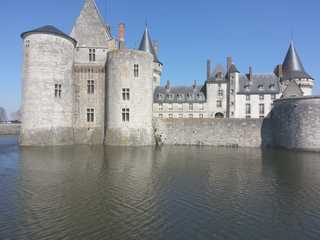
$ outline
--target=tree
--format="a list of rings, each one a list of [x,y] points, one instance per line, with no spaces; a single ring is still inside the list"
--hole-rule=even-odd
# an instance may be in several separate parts
[[[8,119],[7,116],[6,110],[4,108],[0,107],[0,122],[7,122]]]

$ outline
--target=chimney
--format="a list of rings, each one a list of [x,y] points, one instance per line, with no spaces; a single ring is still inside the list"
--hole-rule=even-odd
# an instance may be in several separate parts
[[[212,72],[211,71],[211,64],[212,64],[210,59],[208,59],[207,62],[207,79],[208,81],[211,77]]]
[[[125,25],[124,23],[120,23],[119,26],[118,40],[119,42],[119,49],[124,49],[125,47]]]
[[[248,79],[251,81],[253,80],[253,70],[251,65],[250,64],[249,69]]]
[[[281,64],[277,65],[275,73],[279,78],[282,78],[283,76],[283,66],[284,65]]]
[[[168,91],[170,88],[170,80],[167,80],[165,87]]]
[[[160,45],[159,47],[159,42],[157,41],[153,41],[153,47],[155,51],[155,52],[158,56]]]
[[[192,88],[193,86],[193,89],[195,89],[197,85],[197,81],[195,79],[193,82]]]
[[[233,61],[232,59],[233,58],[229,56],[228,58],[227,56],[227,72],[229,72],[231,66]]]

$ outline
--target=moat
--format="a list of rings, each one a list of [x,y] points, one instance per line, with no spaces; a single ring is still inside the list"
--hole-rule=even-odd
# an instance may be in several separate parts
[[[319,239],[320,231],[320,153],[291,152],[282,150],[267,150],[244,148],[182,147],[164,147],[160,149],[153,147],[128,148],[96,146],[48,147],[42,148],[32,147],[26,148],[18,146],[16,137],[0,137],[0,239],[140,239],[191,239]]]

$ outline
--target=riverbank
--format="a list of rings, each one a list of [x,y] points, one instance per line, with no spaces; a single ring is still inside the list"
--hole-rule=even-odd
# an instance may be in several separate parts
[[[21,125],[19,124],[11,124],[7,123],[5,124],[0,124],[0,135],[19,135],[20,131],[20,129]]]

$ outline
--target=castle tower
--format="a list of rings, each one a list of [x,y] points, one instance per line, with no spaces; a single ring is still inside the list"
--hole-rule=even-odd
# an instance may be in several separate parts
[[[105,144],[110,145],[124,145],[128,146],[149,145],[154,145],[152,121],[153,89],[153,73],[155,57],[152,53],[146,51],[134,50],[123,48],[108,52],[107,67],[107,79],[106,94],[107,98],[106,105],[106,123]]]
[[[46,26],[24,33],[21,36],[24,42],[23,85],[22,108],[22,126],[20,139],[21,145],[58,145],[73,144],[73,92],[74,94],[72,70],[74,53],[76,41],[53,26]]]
[[[153,91],[156,87],[160,86],[161,75],[162,73],[163,65],[159,60],[157,54],[158,54],[156,50],[148,29],[147,25],[140,43],[139,50],[142,51],[147,52],[153,55]]]
[[[115,40],[112,38],[110,30],[104,21],[94,0],[85,0],[84,5],[78,17],[72,30],[71,35],[77,42],[74,60],[75,94],[74,130],[75,142],[81,144],[102,144],[104,139],[105,119],[105,93],[106,69],[107,53],[116,48]]]
[[[306,96],[312,95],[312,91],[314,84],[314,80],[305,70],[298,54],[293,44],[293,42],[291,42],[286,56],[282,65],[281,74],[282,74],[281,79],[282,91],[284,91],[291,81],[296,81],[296,82],[303,92],[303,95]]]

